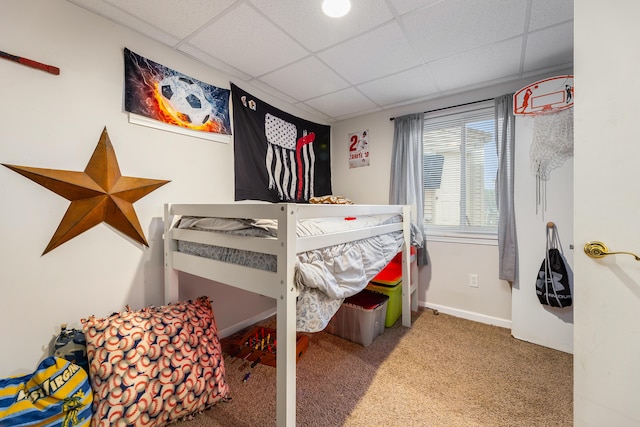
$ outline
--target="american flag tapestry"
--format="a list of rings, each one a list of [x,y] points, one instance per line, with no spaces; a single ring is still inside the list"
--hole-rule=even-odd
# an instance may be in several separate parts
[[[330,127],[301,119],[277,109],[244,91],[231,83],[233,113],[235,174],[235,200],[260,200],[274,202],[308,202],[310,198],[331,194],[330,145]]]

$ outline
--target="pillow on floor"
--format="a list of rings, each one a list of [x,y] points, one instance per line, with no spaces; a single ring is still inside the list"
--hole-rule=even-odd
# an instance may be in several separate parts
[[[119,420],[129,425],[161,426],[212,406],[227,395],[228,387],[226,382],[220,342],[210,300],[204,296],[194,301],[181,302],[160,307],[151,307],[136,311],[125,311],[100,319],[93,316],[82,320],[83,328],[87,343],[87,354],[90,366],[90,378],[94,395],[92,426],[113,425]]]
[[[92,392],[87,374],[81,367],[64,359],[51,356],[43,360],[34,372],[26,375],[0,379],[0,426],[47,426],[51,427],[70,426],[76,426],[89,427],[92,413]]]

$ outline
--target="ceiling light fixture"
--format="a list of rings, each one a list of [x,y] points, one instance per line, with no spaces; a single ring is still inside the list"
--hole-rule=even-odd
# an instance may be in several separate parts
[[[325,14],[331,17],[337,18],[346,15],[350,11],[351,5],[350,0],[324,0],[322,4],[322,9]]]

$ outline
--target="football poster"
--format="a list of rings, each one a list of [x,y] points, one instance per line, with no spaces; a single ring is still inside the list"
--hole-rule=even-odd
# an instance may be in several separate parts
[[[229,111],[229,101],[230,91],[200,81],[145,58],[125,48],[124,52],[125,78],[125,111],[169,124],[192,130],[227,135],[231,135],[231,129]]]
[[[361,167],[370,165],[370,161],[368,143],[368,130],[349,134],[349,168]]]
[[[234,123],[235,195],[235,200],[258,200],[274,202],[292,202],[303,203],[308,202],[310,198],[331,195],[330,142],[330,126],[322,125],[299,118],[273,107],[239,88],[232,83],[231,87]]]

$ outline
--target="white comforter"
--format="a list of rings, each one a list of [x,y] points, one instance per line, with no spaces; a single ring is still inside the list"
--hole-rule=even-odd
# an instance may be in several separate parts
[[[297,330],[308,332],[316,332],[324,329],[345,298],[360,292],[377,273],[384,268],[401,249],[403,238],[400,231],[298,254],[296,267],[295,282],[300,292],[297,304]],[[325,234],[352,229],[365,228],[377,225],[400,221],[400,216],[380,215],[351,218],[317,218],[300,220],[297,225],[297,237]],[[218,218],[196,218],[190,217],[181,219],[179,227],[253,235],[276,236],[277,222],[269,220],[233,220]],[[251,259],[264,261],[262,257],[242,256],[244,260]],[[236,263],[226,258],[237,258],[237,253],[232,256],[226,254],[221,258]],[[274,269],[270,267],[253,265],[258,268]],[[226,248],[218,248],[223,250],[236,251]]]

